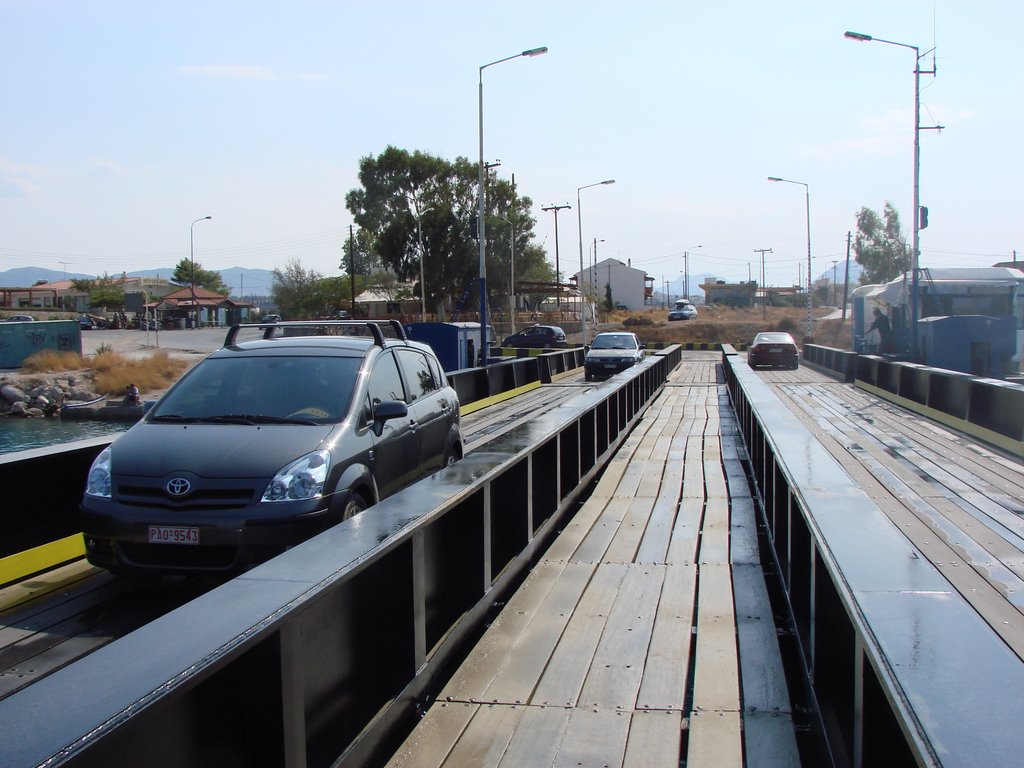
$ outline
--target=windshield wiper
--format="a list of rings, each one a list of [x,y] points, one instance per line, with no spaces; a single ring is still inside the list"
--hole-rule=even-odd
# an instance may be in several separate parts
[[[198,420],[194,417],[188,417],[177,414],[163,414],[159,415],[151,415],[148,420],[151,422],[185,423],[194,423]]]
[[[202,423],[216,423],[249,425],[270,424],[282,424],[315,425],[316,421],[305,418],[277,417],[279,416],[249,414],[227,414],[223,415],[205,417],[196,420]]]
[[[265,424],[310,425],[319,424],[315,420],[304,418],[294,418],[252,414],[228,414],[205,416],[184,416],[177,414],[167,414],[149,417],[151,422],[206,424],[258,425]]]

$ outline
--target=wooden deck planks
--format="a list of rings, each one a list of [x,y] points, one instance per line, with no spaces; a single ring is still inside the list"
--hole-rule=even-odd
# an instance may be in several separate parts
[[[730,568],[726,564],[702,564],[699,570],[699,594],[697,606],[696,641],[696,663],[694,673],[693,706],[695,710],[740,712],[739,679],[734,610]]]
[[[740,553],[745,567],[744,585],[758,575],[753,503],[744,480],[726,477],[726,466],[741,472],[731,416],[718,416],[724,400],[716,385],[715,364],[700,362],[676,377],[621,448],[591,495],[537,567],[470,655],[391,765],[616,766],[743,765],[743,725],[740,692],[740,655],[732,587],[730,488],[739,488],[742,512]],[[785,729],[789,712],[782,679],[784,706],[775,706],[773,727]],[[772,617],[759,614],[739,620],[745,625],[754,621],[761,640]],[[758,727],[757,737],[774,743],[773,730]],[[416,744],[424,745],[417,760],[410,760]],[[757,707],[772,699],[771,691],[758,698]],[[756,599],[746,614],[761,611]]]
[[[605,710],[611,709],[632,711],[635,707],[654,624],[665,573],[665,566],[645,566],[629,567],[618,592],[597,648],[580,697],[580,705]]]
[[[680,761],[680,745],[682,725],[682,713],[678,711],[637,711],[632,716],[623,764],[623,768],[678,768]]]
[[[628,572],[626,564],[605,564],[598,566],[593,578],[571,618],[529,702],[534,705],[575,707],[579,703],[579,698],[618,591]]]
[[[907,426],[921,421],[860,391],[819,385],[795,392],[777,386],[780,396],[891,520],[937,568],[1019,657],[1024,659],[1024,584],[1020,572],[1024,556],[1018,531],[1023,523],[1013,507],[1024,508],[1024,493],[1004,506],[994,500],[1020,477],[1019,469],[992,462],[986,473],[1008,478],[998,491],[985,480],[983,472],[972,471],[976,451],[958,446],[964,460],[957,462],[954,456],[944,455],[942,460],[951,470],[938,473],[926,450],[915,442],[921,428]],[[942,450],[956,445],[956,440],[948,439]]]
[[[636,704],[639,710],[674,710],[682,712],[688,684],[689,661],[691,650],[697,568],[693,565],[681,564],[666,567],[662,589]]]

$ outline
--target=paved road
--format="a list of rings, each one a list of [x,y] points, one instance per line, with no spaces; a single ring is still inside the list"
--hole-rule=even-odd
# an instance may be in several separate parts
[[[127,356],[146,356],[159,349],[164,350],[173,355],[198,359],[209,354],[222,346],[227,333],[227,328],[206,328],[202,329],[148,331],[134,330],[90,330],[82,332],[82,354],[93,354],[102,346],[110,347],[114,351]]]

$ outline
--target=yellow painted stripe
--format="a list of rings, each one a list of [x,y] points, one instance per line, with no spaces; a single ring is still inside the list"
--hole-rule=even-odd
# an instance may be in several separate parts
[[[487,407],[504,401],[541,387],[543,382],[536,381],[515,389],[479,400],[460,407],[460,414],[463,416],[467,415]]]
[[[568,378],[574,375],[578,375],[580,368],[577,367],[568,369],[560,373],[553,374],[551,377],[552,382],[558,381],[562,379]]]
[[[999,433],[918,403],[858,379],[855,383],[857,387],[899,406],[915,412],[951,428],[961,431],[982,441],[994,445],[1020,457],[1024,457],[1024,442],[1006,436]]]
[[[80,532],[63,539],[49,543],[0,559],[0,584],[6,584],[22,579],[31,574],[45,570],[65,562],[85,556],[84,538]]]
[[[39,597],[64,589],[93,575],[102,573],[103,569],[91,565],[83,558],[47,571],[31,579],[24,579],[0,590],[0,612],[3,612]]]

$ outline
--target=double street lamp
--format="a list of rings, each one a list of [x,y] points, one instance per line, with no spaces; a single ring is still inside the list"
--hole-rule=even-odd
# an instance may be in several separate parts
[[[587,342],[586,305],[585,296],[585,292],[583,288],[584,276],[584,264],[582,242],[582,226],[581,203],[580,192],[584,189],[602,185],[608,185],[616,183],[614,179],[609,179],[582,186],[577,188],[577,210],[578,226],[579,248],[579,275],[577,288],[580,294],[581,339],[584,346]]]
[[[547,53],[548,47],[538,47],[479,66],[478,107],[479,151],[479,167],[478,171],[479,199],[477,232],[479,240],[480,323],[480,344],[482,365],[486,365],[489,354],[487,335],[487,309],[485,223],[485,176],[483,116],[483,72],[486,68],[521,57],[533,57]]]
[[[811,252],[810,216],[809,213],[809,188],[808,184],[803,182],[790,180],[778,177],[768,177],[769,181],[795,184],[804,186],[805,190],[806,208],[807,252],[807,304],[806,335],[808,340],[813,339],[813,286]]]
[[[912,269],[910,335],[910,346],[911,360],[916,362],[918,358],[917,324],[919,315],[919,280],[920,232],[922,215],[919,192],[920,182],[920,74],[936,75],[935,66],[929,71],[922,71],[920,65],[922,55],[918,46],[876,38],[866,34],[848,31],[843,36],[848,39],[864,42],[877,42],[913,50],[915,57],[914,147],[913,156],[913,208]],[[934,126],[934,129],[940,129],[944,126]]]
[[[195,287],[195,271],[194,248],[194,225],[201,221],[213,219],[208,215],[197,219],[192,222],[190,228],[190,274],[191,294],[193,309],[195,314],[194,327],[198,329],[199,323],[199,309],[196,296]]]

